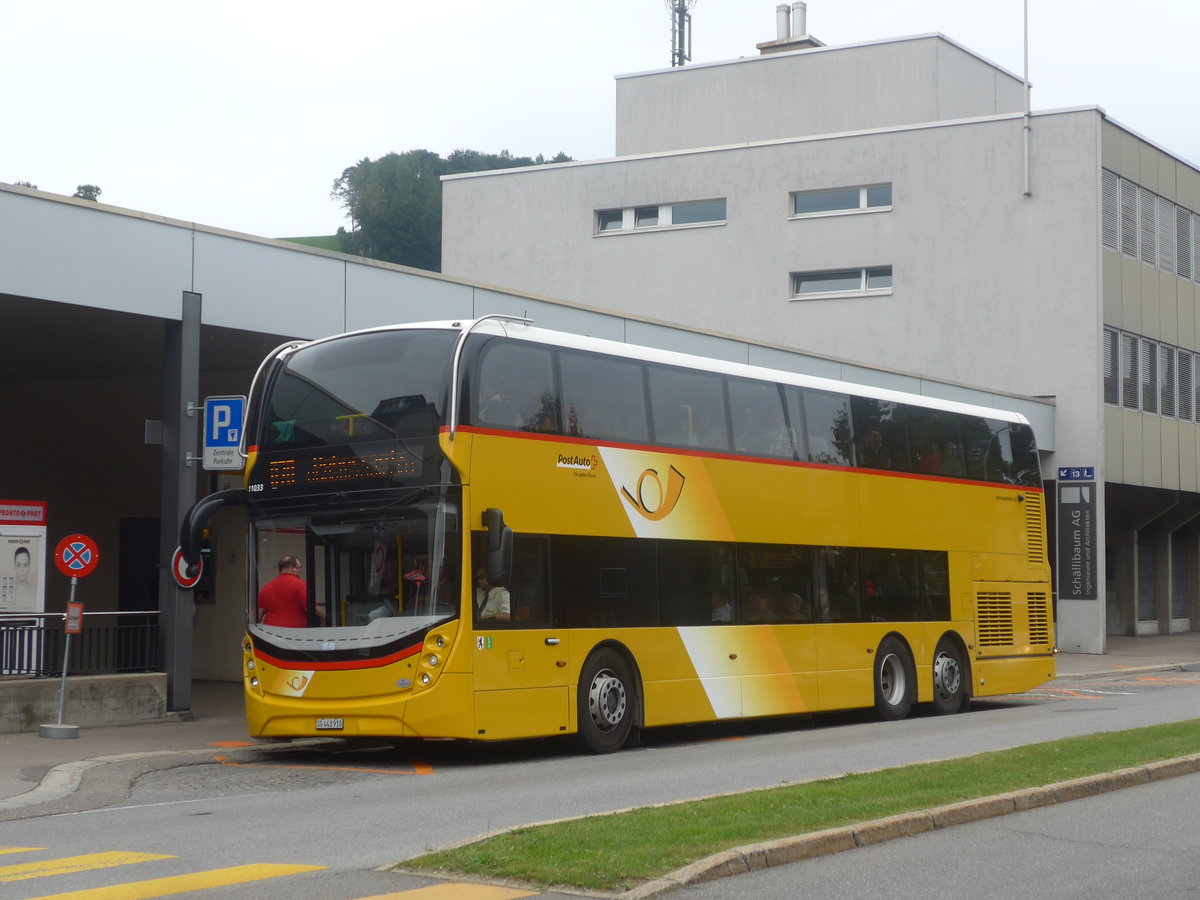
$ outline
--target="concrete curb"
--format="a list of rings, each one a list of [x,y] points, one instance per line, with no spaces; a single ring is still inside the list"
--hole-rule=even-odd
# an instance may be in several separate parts
[[[86,771],[96,766],[133,760],[180,756],[188,757],[219,752],[213,748],[190,750],[169,750],[112,755],[58,765],[45,775],[37,786],[26,792],[8,799],[0,799],[0,812],[5,812],[62,799],[78,789]]]
[[[615,896],[623,900],[643,900],[677,888],[799,861],[990,818],[1097,795],[1166,779],[1200,772],[1200,758],[1198,754],[996,796],[978,799],[819,832],[726,850]]]
[[[210,746],[199,748],[136,752],[98,757],[86,760],[60,764],[49,771],[34,788],[8,799],[0,799],[0,814],[62,799],[78,790],[86,772],[94,767],[114,763],[173,757],[184,759],[208,756],[232,752],[224,748]],[[326,739],[314,738],[306,741],[294,741],[286,746],[292,747],[321,745]],[[264,749],[257,747],[240,749]]]
[[[1072,673],[1057,672],[1054,680],[1075,680],[1113,677],[1169,671],[1196,671],[1197,662],[1186,662],[1151,664],[1140,666],[1118,667],[1113,668]]]

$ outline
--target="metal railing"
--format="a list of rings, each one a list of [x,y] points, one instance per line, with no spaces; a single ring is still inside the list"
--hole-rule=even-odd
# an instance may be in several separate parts
[[[161,669],[159,611],[85,612],[81,632],[72,636],[66,670],[68,675],[157,671]],[[0,613],[0,676],[57,677],[63,674],[66,642],[65,613]]]

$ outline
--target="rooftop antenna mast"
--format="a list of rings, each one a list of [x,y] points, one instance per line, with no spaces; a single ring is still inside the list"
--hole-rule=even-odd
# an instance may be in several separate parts
[[[683,66],[686,62],[691,60],[692,38],[690,10],[694,7],[697,0],[664,0],[671,14],[672,28],[672,42],[671,67]]]

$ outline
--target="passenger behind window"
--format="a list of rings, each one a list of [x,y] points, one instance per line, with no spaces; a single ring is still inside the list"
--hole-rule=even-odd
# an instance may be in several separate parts
[[[720,449],[728,449],[728,437],[707,410],[702,410],[697,413],[695,424],[695,444],[703,448]]]
[[[756,623],[779,622],[780,618],[773,608],[770,596],[765,591],[752,591],[749,597],[748,604],[748,621]]]
[[[796,591],[785,595],[782,620],[790,622],[810,622],[813,618],[813,611],[812,606],[804,596]]]
[[[793,458],[795,453],[795,431],[787,426],[783,411],[781,407],[774,410],[772,427],[763,435],[763,445],[760,449],[768,455],[778,457]]]
[[[509,591],[505,587],[493,586],[488,582],[485,569],[477,570],[476,579],[475,604],[477,621],[485,622],[506,622],[510,620],[510,607],[511,603]]]
[[[720,591],[714,591],[711,600],[711,622],[732,622],[734,611],[727,595]]]
[[[890,467],[890,457],[884,445],[881,433],[876,430],[870,430],[865,434],[861,448],[859,462],[862,467],[885,469]]]
[[[734,449],[745,452],[765,450],[761,429],[756,422],[755,413],[752,408],[746,407],[739,414],[735,425],[734,438]]]
[[[962,445],[952,440],[947,440],[942,443],[940,458],[940,474],[955,478],[964,478],[966,474],[966,464]]]
[[[917,447],[917,456],[915,471],[924,474],[938,474],[942,467],[940,450],[929,440],[922,440]]]
[[[517,423],[522,430],[546,433],[558,433],[558,405],[554,392],[548,389],[537,379],[529,381],[526,398],[517,416]]]
[[[511,392],[506,384],[496,381],[485,383],[481,391],[478,412],[478,418],[481,424],[499,425],[507,427],[519,424],[516,408],[512,399]]]

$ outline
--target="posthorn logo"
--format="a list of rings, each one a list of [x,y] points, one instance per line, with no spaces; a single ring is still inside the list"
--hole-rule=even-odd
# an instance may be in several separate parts
[[[649,521],[660,521],[670,514],[678,503],[686,480],[685,476],[674,466],[670,466],[664,486],[657,469],[651,468],[645,469],[638,478],[635,491],[631,492],[627,487],[621,487],[621,493],[625,500],[641,515]]]

